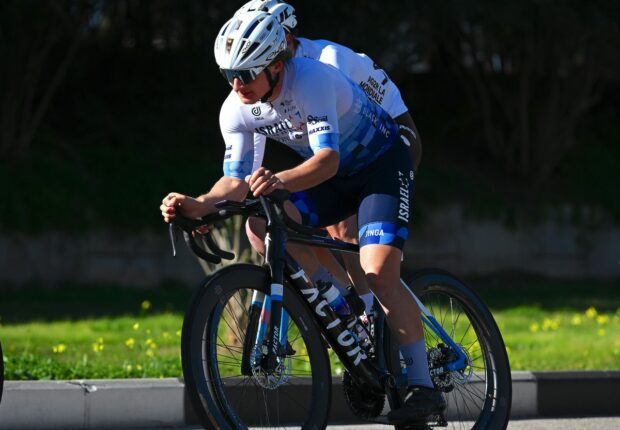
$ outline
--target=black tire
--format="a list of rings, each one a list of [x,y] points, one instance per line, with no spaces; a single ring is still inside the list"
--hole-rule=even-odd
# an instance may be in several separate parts
[[[290,316],[289,343],[295,352],[287,355],[286,363],[292,366],[282,373],[287,376],[277,388],[263,388],[254,375],[243,375],[241,369],[243,347],[248,320],[247,315],[253,291],[268,292],[269,277],[266,269],[246,264],[237,264],[222,269],[210,277],[196,294],[184,320],[182,340],[182,359],[186,388],[194,409],[205,428],[246,428],[250,426],[287,427],[299,425],[303,428],[326,428],[331,400],[331,374],[329,360],[319,331],[304,301],[286,284],[284,290],[284,306]],[[300,415],[298,411],[303,411],[303,422],[295,422],[294,417]]]
[[[512,390],[510,367],[504,343],[500,332],[490,312],[479,296],[462,282],[447,272],[436,269],[425,269],[415,273],[407,278],[407,284],[445,330],[468,354],[471,364],[461,372],[452,372],[449,377],[433,377],[435,384],[443,390],[448,406],[446,414],[449,428],[456,429],[501,430],[507,427],[510,413]],[[430,362],[431,351],[435,354],[439,354],[441,342],[436,335],[425,327],[425,340]],[[396,375],[401,375],[400,360],[394,358],[394,354],[398,354],[398,348],[388,342],[385,346],[386,355],[393,358],[389,362],[390,371]],[[388,332],[385,339],[389,339]]]

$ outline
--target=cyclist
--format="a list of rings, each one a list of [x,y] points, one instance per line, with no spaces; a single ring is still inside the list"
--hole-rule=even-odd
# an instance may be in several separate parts
[[[389,322],[398,339],[408,372],[409,386],[404,406],[390,413],[389,418],[395,424],[422,420],[445,409],[445,401],[440,392],[433,387],[429,372],[420,318],[418,308],[413,298],[400,284],[400,264],[401,252],[408,233],[407,225],[414,178],[407,146],[399,137],[398,126],[386,112],[368,98],[362,89],[333,67],[305,58],[292,58],[286,44],[284,30],[275,17],[265,12],[249,12],[230,19],[221,29],[215,43],[215,57],[221,71],[233,89],[223,104],[220,114],[220,126],[226,146],[223,169],[225,174],[207,193],[196,198],[177,193],[167,194],[160,207],[164,220],[170,223],[178,209],[187,217],[199,217],[215,211],[215,203],[223,199],[242,200],[249,190],[256,196],[281,188],[293,192],[287,210],[295,208],[305,224],[327,227],[357,212],[360,226],[360,261],[368,282],[385,311]],[[275,173],[261,167],[253,171],[255,131],[288,145],[305,160],[294,168]],[[289,251],[316,282],[320,269],[315,255],[304,246],[289,246]]]
[[[327,40],[311,40],[295,36],[297,24],[294,6],[278,0],[251,0],[245,4],[236,12],[235,17],[247,12],[261,11],[270,13],[276,17],[285,30],[287,44],[294,57],[304,57],[311,58],[336,67],[352,80],[362,86],[369,98],[381,106],[399,125],[401,136],[410,146],[410,153],[415,174],[421,158],[421,145],[418,132],[398,89],[383,70],[370,58],[364,54],[357,53],[346,47]],[[366,313],[370,315],[373,299],[356,255],[345,253],[342,256],[345,266],[356,289],[365,303]],[[351,243],[358,243],[357,216],[353,215],[347,219],[327,228],[332,237]],[[346,276],[335,259],[329,251],[317,247],[315,250],[321,262],[336,278],[340,284],[347,284]],[[254,170],[261,165],[265,149],[266,136],[254,133]],[[252,244],[260,250],[262,242],[257,242]]]

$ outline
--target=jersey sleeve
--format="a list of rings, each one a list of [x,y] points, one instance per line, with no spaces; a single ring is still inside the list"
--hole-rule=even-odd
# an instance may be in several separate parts
[[[247,128],[240,111],[239,107],[235,105],[234,101],[229,97],[224,103],[221,109],[219,118],[220,128],[226,148],[224,156],[223,167],[224,176],[226,176],[244,180],[247,175],[251,174],[254,162],[254,135],[253,130]]]
[[[254,133],[254,148],[253,161],[252,172],[253,172],[262,166],[263,161],[265,152],[266,136],[258,133]]]
[[[315,154],[324,149],[328,149],[339,152],[340,137],[338,124],[336,90],[334,83],[329,74],[319,69],[315,69],[312,74],[305,74],[300,81],[301,95],[301,100],[303,100],[303,111],[306,123],[309,143],[311,150]]]

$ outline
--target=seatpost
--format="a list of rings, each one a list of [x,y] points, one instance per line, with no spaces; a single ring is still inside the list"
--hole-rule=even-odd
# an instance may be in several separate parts
[[[280,208],[272,202],[263,196],[260,196],[260,201],[267,218],[267,226],[265,240],[265,259],[270,271],[271,278],[270,293],[271,300],[270,335],[268,342],[267,370],[272,371],[277,367],[277,358],[283,345],[280,345],[280,325],[282,312],[283,290],[283,273],[285,265],[285,247],[287,239],[286,227],[283,222],[281,217]]]

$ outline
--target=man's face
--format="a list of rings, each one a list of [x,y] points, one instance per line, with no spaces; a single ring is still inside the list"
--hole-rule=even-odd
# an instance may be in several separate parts
[[[235,78],[232,83],[232,89],[234,90],[243,104],[253,104],[259,101],[269,90],[269,83],[265,73],[263,70],[255,79],[250,82],[245,84],[239,79]]]

